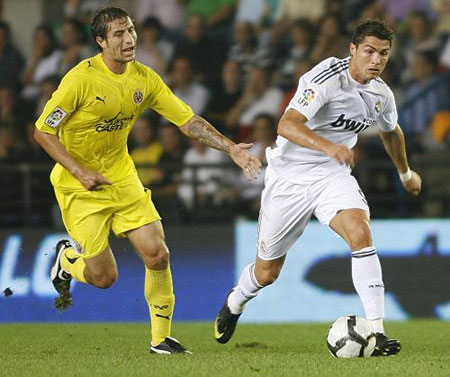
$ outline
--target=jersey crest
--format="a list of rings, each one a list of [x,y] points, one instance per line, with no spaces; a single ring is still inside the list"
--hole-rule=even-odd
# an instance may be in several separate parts
[[[144,97],[142,91],[140,89],[136,89],[134,92],[133,97],[133,101],[136,103],[134,104],[140,105],[142,102]]]

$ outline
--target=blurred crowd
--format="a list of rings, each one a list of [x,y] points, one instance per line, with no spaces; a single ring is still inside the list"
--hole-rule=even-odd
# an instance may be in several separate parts
[[[348,45],[355,25],[366,17],[384,19],[396,34],[390,60],[382,77],[395,93],[400,115],[400,122],[408,141],[410,154],[449,150],[450,130],[449,76],[450,64],[450,0],[135,0],[128,11],[135,16],[138,34],[137,60],[157,71],[176,94],[193,108],[195,113],[204,117],[235,142],[254,142],[253,152],[265,162],[265,147],[274,145],[277,121],[295,92],[299,77],[320,61],[330,56],[345,57],[349,55]],[[34,49],[26,52],[16,45],[8,21],[0,19],[0,162],[52,162],[32,138],[34,123],[64,74],[82,60],[98,52],[89,34],[89,22],[96,9],[115,2],[100,0],[65,0],[59,19],[39,25],[31,36]],[[173,221],[182,221],[194,217],[227,217],[229,213],[256,216],[259,206],[258,200],[263,184],[262,178],[249,183],[235,170],[216,167],[208,168],[204,164],[226,164],[228,160],[225,155],[186,138],[157,114],[149,111],[144,113],[136,122],[129,139],[129,150],[144,184],[151,188],[163,217],[167,212]],[[360,135],[359,159],[385,158],[375,128]]]

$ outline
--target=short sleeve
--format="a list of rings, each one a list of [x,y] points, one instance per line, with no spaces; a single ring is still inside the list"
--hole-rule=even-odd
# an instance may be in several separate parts
[[[299,84],[297,90],[295,94],[291,100],[286,110],[293,109],[301,113],[309,120],[311,119],[326,102],[326,86],[313,83],[309,83],[302,79],[300,79]]]
[[[63,127],[72,114],[78,107],[81,101],[83,90],[83,76],[79,75],[68,74],[63,78],[57,90],[53,94],[51,98],[47,103],[42,113],[36,123],[36,127],[41,131],[52,134],[56,134],[59,128]]]
[[[391,90],[388,88],[388,94],[386,98],[386,103],[378,119],[378,126],[380,130],[386,132],[390,132],[394,130],[398,122],[398,115],[395,102],[394,96]]]
[[[190,120],[194,114],[193,109],[181,100],[181,99],[174,95],[170,89],[157,74],[152,72],[149,80],[152,87],[150,89],[150,94],[146,102],[146,106],[152,109],[169,121],[180,127]]]

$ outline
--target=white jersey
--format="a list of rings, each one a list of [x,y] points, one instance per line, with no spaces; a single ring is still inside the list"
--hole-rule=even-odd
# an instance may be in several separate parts
[[[318,135],[335,144],[340,144],[352,149],[357,141],[357,135],[369,127],[377,127],[383,131],[392,131],[396,126],[398,117],[393,94],[389,87],[378,77],[363,85],[354,80],[349,73],[349,65],[350,57],[343,59],[332,57],[321,62],[300,78],[297,90],[285,111],[292,109],[298,111],[308,119],[306,125]],[[291,182],[296,183],[314,182],[336,172],[345,171],[350,171],[348,167],[341,165],[334,159],[322,152],[300,146],[291,142],[282,136],[278,136],[275,149],[268,151],[267,156],[269,163],[278,175]]]

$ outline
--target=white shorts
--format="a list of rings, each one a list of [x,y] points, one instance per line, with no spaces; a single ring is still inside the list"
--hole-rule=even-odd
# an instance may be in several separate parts
[[[258,230],[258,257],[264,260],[271,260],[284,256],[302,234],[313,214],[323,224],[328,226],[339,210],[357,208],[369,212],[368,204],[355,178],[347,172],[340,172],[332,174],[328,177],[319,181],[302,185],[287,181],[277,175],[275,171],[269,166],[266,172],[265,187],[262,193]]]

